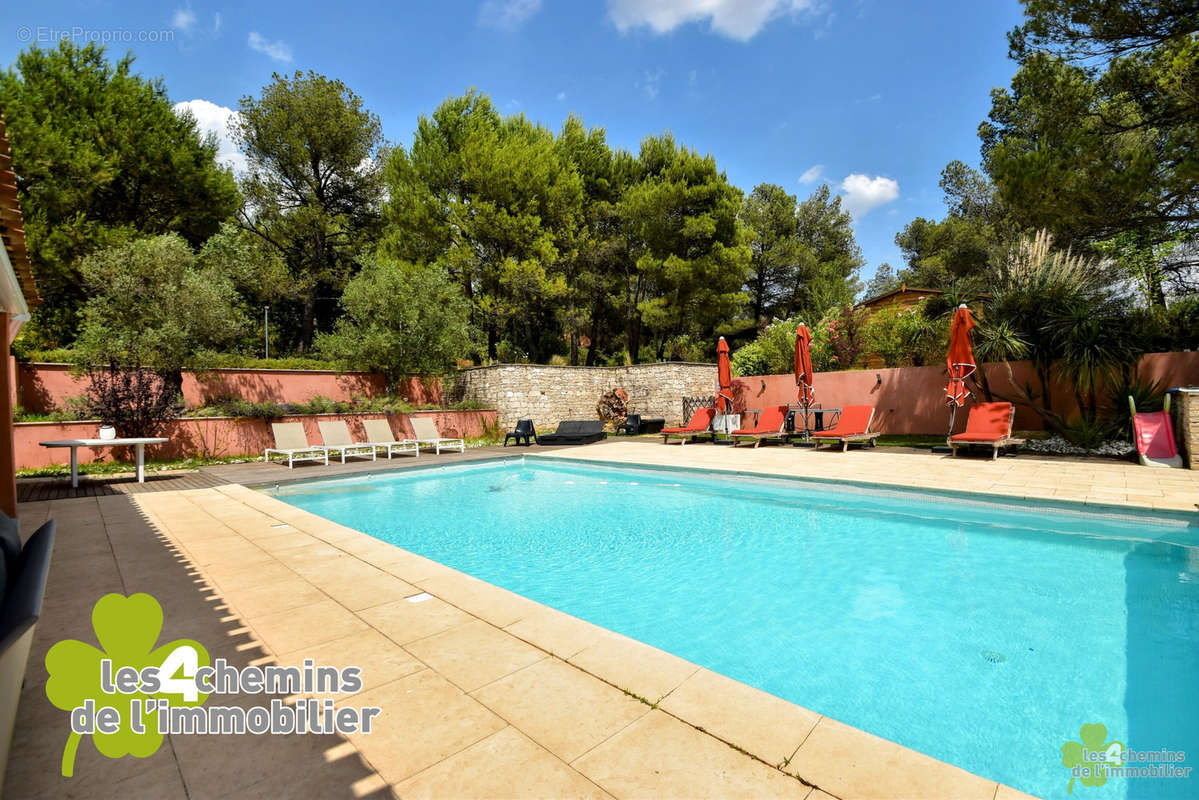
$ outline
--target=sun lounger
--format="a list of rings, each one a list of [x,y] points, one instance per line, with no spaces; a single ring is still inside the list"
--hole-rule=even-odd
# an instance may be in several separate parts
[[[1014,405],[1006,402],[985,402],[976,404],[970,408],[966,429],[961,433],[950,436],[948,442],[955,457],[959,445],[978,444],[987,445],[993,448],[992,460],[997,459],[1000,447],[1023,443],[1023,439],[1011,438],[1014,416]]]
[[[870,432],[870,426],[873,420],[874,406],[857,405],[843,407],[836,426],[831,429],[815,432],[810,435],[818,450],[821,442],[835,441],[841,443],[843,452],[847,451],[850,443],[865,442],[874,447],[880,432]]]
[[[660,432],[663,437],[663,443],[667,443],[671,437],[679,438],[681,444],[685,444],[692,437],[711,433],[711,428],[715,413],[715,408],[700,408],[695,411],[686,425],[681,427],[662,428]]]
[[[263,459],[269,463],[271,454],[275,453],[288,456],[288,468],[293,468],[294,461],[317,460],[328,464],[328,452],[326,448],[320,445],[310,445],[302,423],[271,423],[272,430],[275,442],[275,448],[266,448]]]
[[[317,423],[323,440],[323,445],[326,451],[340,452],[341,463],[346,463],[346,455],[370,455],[373,460],[377,460],[377,450],[373,445],[353,441],[345,420],[322,420]]]
[[[419,458],[419,448],[415,442],[397,440],[393,433],[389,422],[385,419],[362,420],[369,446],[377,448],[385,448],[388,459],[392,458],[393,452],[410,453]]]
[[[411,416],[409,419],[414,432],[414,437],[405,441],[412,442],[419,446],[423,444],[432,446],[439,455],[442,449],[455,450],[461,453],[465,451],[465,444],[463,438],[442,437],[434,422],[426,417]]]
[[[758,413],[756,423],[753,428],[743,428],[731,432],[734,446],[742,439],[753,439],[754,447],[758,447],[763,439],[783,436],[787,412],[787,406],[771,406],[763,409]]]
[[[0,596],[0,781],[4,780],[4,762],[14,766],[17,759],[8,760],[23,682],[28,677],[26,671],[38,621],[43,612],[43,602],[54,543],[56,522],[52,519],[42,525],[21,548],[16,520],[0,520]],[[27,730],[18,730],[17,734],[24,737]],[[30,752],[24,749],[21,755],[27,758]]]
[[[604,422],[596,420],[569,420],[560,422],[555,433],[538,436],[538,445],[579,445],[593,443],[605,438]]]

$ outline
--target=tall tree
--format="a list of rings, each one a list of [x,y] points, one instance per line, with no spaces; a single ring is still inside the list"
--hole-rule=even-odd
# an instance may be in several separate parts
[[[764,183],[759,185],[746,197],[741,210],[741,219],[749,230],[749,242],[751,250],[751,271],[747,286],[750,295],[751,311],[755,328],[760,329],[764,323],[777,316],[789,293],[798,282],[797,270],[802,262],[801,245],[798,239],[797,199],[778,185]]]
[[[940,183],[948,213],[940,222],[920,217],[907,224],[895,238],[907,265],[896,275],[896,282],[914,286],[944,289],[955,287],[967,291],[979,289],[990,266],[1005,258],[1018,236],[1019,229],[987,176],[959,161],[953,161],[942,170]]]
[[[980,126],[985,166],[1004,199],[1025,226],[1051,228],[1060,244],[1086,247],[1098,241],[1133,233],[1149,247],[1181,237],[1192,240],[1199,225],[1199,82],[1199,10],[1192,0],[1158,0],[1124,3],[1083,0],[1024,0],[1026,23],[1010,34],[1011,56],[1021,64],[1009,90],[994,90],[989,121]],[[1180,248],[1172,269],[1177,273],[1187,270],[1199,259],[1194,248]]]
[[[0,75],[0,106],[5,114],[33,268],[44,301],[35,312],[31,333],[49,345],[68,345],[77,335],[79,309],[87,295],[78,268],[79,259],[96,250],[140,235],[176,232],[195,248],[235,213],[240,201],[231,171],[216,162],[216,139],[201,135],[191,115],[174,113],[162,81],[135,74],[132,54],[110,63],[103,48],[93,43],[80,47],[64,39],[53,49],[30,48],[20,54],[14,66]]]
[[[643,178],[626,192],[620,203],[637,259],[625,280],[627,346],[631,359],[638,360],[642,344],[651,344],[653,357],[663,359],[668,343],[681,337],[711,338],[716,326],[736,315],[748,301],[743,289],[750,267],[751,255],[743,226],[738,219],[742,201],[741,192],[718,170],[714,159],[678,145],[670,134],[649,137],[642,142],[638,159]]]
[[[627,151],[610,149],[603,128],[587,129],[579,118],[572,114],[565,122],[557,138],[557,148],[566,162],[571,165],[582,181],[582,210],[573,259],[566,262],[567,301],[563,307],[562,322],[569,340],[569,361],[578,364],[580,345],[587,342],[586,365],[595,365],[600,353],[615,350],[622,328],[617,301],[620,293],[620,279],[632,269],[627,228],[620,216],[618,202],[637,172],[636,160]]]
[[[317,306],[321,291],[340,292],[352,273],[357,255],[373,245],[377,237],[382,188],[381,161],[384,143],[379,118],[363,107],[362,99],[341,82],[318,74],[297,72],[289,77],[276,74],[258,97],[244,96],[239,103],[240,114],[231,127],[234,137],[248,158],[248,170],[241,183],[246,200],[241,212],[242,224],[278,251],[286,263],[302,305],[299,350],[309,350],[317,327]]]
[[[383,252],[398,259],[439,263],[459,282],[472,305],[472,318],[485,335],[487,358],[497,359],[503,341],[536,362],[545,359],[561,344],[559,309],[568,292],[564,269],[575,259],[582,202],[582,183],[578,174],[556,147],[554,134],[520,115],[502,119],[486,96],[473,92],[443,102],[430,117],[421,117],[411,150],[396,146],[389,158],[386,172],[389,198],[384,212],[388,231]]]
[[[802,260],[788,289],[782,316],[806,315],[816,319],[829,309],[850,304],[862,287],[858,276],[864,260],[854,235],[851,215],[841,207],[841,197],[832,195],[828,186],[824,185],[799,205],[796,211],[798,240],[801,246]]]

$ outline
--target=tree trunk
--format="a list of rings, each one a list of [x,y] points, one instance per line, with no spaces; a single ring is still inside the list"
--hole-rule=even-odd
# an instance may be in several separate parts
[[[302,321],[301,337],[298,350],[302,353],[306,353],[310,350],[314,335],[315,325],[315,311],[318,290],[317,286],[313,286],[304,299]]]
[[[590,341],[585,362],[586,366],[594,366],[597,358],[599,339],[599,324],[597,320],[597,315],[593,315],[593,321],[591,326]]]

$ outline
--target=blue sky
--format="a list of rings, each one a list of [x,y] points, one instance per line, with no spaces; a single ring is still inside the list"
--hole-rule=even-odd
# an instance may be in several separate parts
[[[388,141],[409,143],[417,116],[473,86],[489,94],[504,112],[522,112],[556,130],[570,111],[607,130],[610,143],[635,150],[644,135],[670,129],[685,144],[713,154],[732,181],[746,191],[761,182],[774,182],[803,198],[824,182],[846,198],[867,263],[864,280],[882,263],[903,264],[893,236],[914,216],[942,217],[939,171],[953,158],[978,165],[977,129],[989,110],[989,90],[1008,83],[1015,66],[1006,58],[1006,32],[1021,20],[1018,0],[573,0],[444,0],[414,3],[366,2],[343,8],[324,2],[132,2],[43,0],[9,10],[0,55],[6,65],[32,40],[48,46],[56,36],[117,38],[108,46],[114,56],[132,48],[141,73],[164,78],[173,102],[188,104],[204,126],[218,131],[241,95],[257,93],[275,71],[314,70],[345,81],[380,118]]]

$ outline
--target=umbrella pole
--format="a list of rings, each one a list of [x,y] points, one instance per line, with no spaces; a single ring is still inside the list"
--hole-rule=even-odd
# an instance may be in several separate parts
[[[952,435],[956,412],[957,405],[952,403],[949,423],[949,427],[947,435],[947,441],[945,445],[939,445],[932,447],[932,453],[951,453],[952,449],[948,443],[949,439]]]

